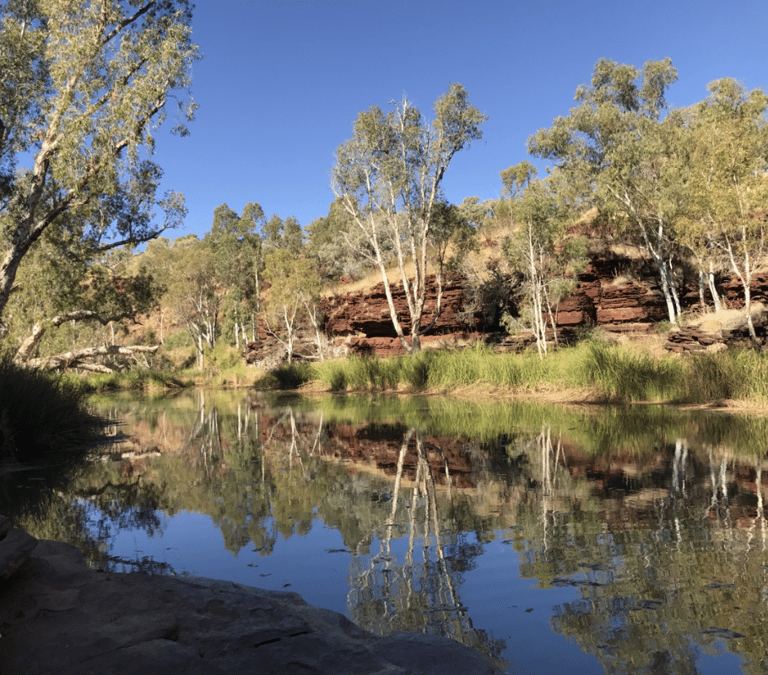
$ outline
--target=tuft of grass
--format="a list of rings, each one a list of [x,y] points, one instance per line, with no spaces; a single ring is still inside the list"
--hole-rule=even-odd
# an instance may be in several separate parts
[[[727,399],[737,399],[758,402],[768,401],[768,354],[755,352],[751,349],[731,349],[712,354],[692,355],[687,380],[687,391],[691,400],[699,402]]]
[[[599,342],[591,342],[582,366],[585,381],[594,384],[610,399],[620,402],[650,401],[665,400],[677,398],[680,392],[680,382],[684,380],[684,367],[682,362],[671,357],[655,358],[649,354],[635,353],[615,345],[609,345]]]
[[[0,459],[23,461],[33,460],[55,451],[64,451],[89,446],[103,437],[103,421],[89,412],[86,403],[87,389],[81,385],[69,379],[16,365],[8,355],[0,357]]]

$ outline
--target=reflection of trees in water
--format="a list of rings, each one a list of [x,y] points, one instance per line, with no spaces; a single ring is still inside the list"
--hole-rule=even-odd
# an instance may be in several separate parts
[[[405,434],[399,453],[389,516],[381,528],[379,552],[372,556],[354,555],[350,564],[348,605],[354,621],[368,630],[380,635],[406,630],[446,636],[480,649],[501,666],[500,654],[504,647],[503,642],[490,640],[484,632],[475,629],[458,592],[463,572],[475,567],[473,558],[481,553],[480,547],[469,544],[464,533],[457,532],[454,528],[444,529],[445,519],[440,517],[435,480],[426,452],[422,432],[412,428]],[[409,497],[403,487],[403,470],[405,457],[410,449],[416,452],[415,475]],[[450,475],[445,464],[449,501],[450,497]],[[396,544],[405,543],[405,550],[398,554],[399,546],[393,546],[393,538]]]
[[[460,598],[464,571],[471,570],[485,543],[509,527],[508,543],[518,556],[520,577],[536,579],[542,588],[573,587],[579,598],[556,608],[553,631],[574,638],[585,652],[595,654],[608,672],[695,672],[696,656],[719,640],[746,659],[745,673],[765,673],[768,624],[768,547],[762,481],[768,466],[763,456],[739,452],[734,439],[752,439],[753,421],[687,418],[661,410],[621,411],[596,418],[538,411],[524,419],[485,411],[496,426],[481,437],[460,429],[450,438],[445,420],[428,436],[421,421],[412,425],[340,420],[330,409],[324,418],[295,403],[257,407],[217,392],[195,392],[145,407],[141,423],[144,445],[115,446],[108,461],[94,462],[36,506],[37,535],[70,541],[84,549],[93,561],[106,560],[104,546],[122,528],[158,531],[163,515],[183,510],[210,515],[233,554],[248,545],[268,555],[281,537],[307,534],[316,518],[338,531],[352,555],[350,570],[350,608],[358,622],[377,633],[403,629],[449,634],[493,654],[497,646],[474,629]],[[341,444],[361,438],[353,464]],[[410,408],[404,403],[384,419],[401,421]],[[136,404],[115,405],[115,414],[128,414]],[[97,509],[103,522],[88,522]]]
[[[602,480],[613,488],[590,508],[588,497],[573,484],[566,457],[552,440],[550,428],[544,424],[538,438],[527,448],[539,461],[531,461],[534,502],[518,502],[518,519],[523,531],[511,542],[519,556],[521,577],[537,578],[542,588],[571,587],[577,590],[580,599],[559,605],[550,623],[556,632],[575,639],[585,652],[595,655],[608,673],[696,673],[700,652],[714,652],[716,640],[745,659],[744,673],[765,673],[768,629],[768,569],[765,563],[766,546],[762,480],[764,459],[735,458],[722,448],[704,447],[692,452],[690,441],[681,437],[662,450],[670,469],[661,475],[656,466],[646,474],[641,471],[623,482]],[[735,478],[754,473],[755,511]],[[637,472],[637,466],[626,465],[625,472]]]

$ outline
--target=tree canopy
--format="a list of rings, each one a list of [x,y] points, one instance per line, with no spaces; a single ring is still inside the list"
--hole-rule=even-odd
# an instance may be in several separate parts
[[[436,100],[431,125],[426,122],[417,108],[407,99],[386,114],[376,105],[360,113],[355,121],[353,137],[338,147],[332,181],[333,191],[361,233],[366,246],[360,250],[381,272],[393,326],[404,347],[409,351],[420,351],[420,335],[429,330],[439,316],[442,291],[441,268],[437,268],[438,300],[432,323],[422,326],[427,289],[427,271],[428,253],[434,241],[434,217],[442,198],[441,186],[444,175],[455,154],[482,137],[481,125],[487,117],[470,103],[467,91],[459,84],[452,84],[447,92]],[[410,343],[407,339],[396,311],[386,270],[391,251],[395,256],[400,273],[410,316]],[[405,267],[408,262],[413,264],[413,274]]]
[[[186,0],[98,0],[77,4],[66,0],[8,1],[0,4],[0,71],[4,72],[0,88],[0,227],[3,243],[0,252],[0,317],[1,321],[23,259],[45,232],[59,229],[54,241],[88,246],[91,253],[102,253],[119,245],[145,242],[178,223],[184,212],[182,197],[177,194],[155,195],[162,170],[150,160],[157,129],[166,116],[170,96],[177,102],[174,132],[187,134],[185,124],[193,118],[195,105],[189,93],[192,63],[200,56],[191,38],[191,4]],[[165,214],[159,223],[156,219],[157,209]]]

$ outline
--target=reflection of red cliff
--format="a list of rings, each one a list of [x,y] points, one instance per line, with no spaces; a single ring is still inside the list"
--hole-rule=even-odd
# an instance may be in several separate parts
[[[395,477],[403,440],[407,434],[407,428],[398,424],[383,424],[360,426],[345,424],[328,423],[324,428],[322,441],[315,454],[354,463],[348,469],[350,473],[355,473],[354,464],[374,466],[386,476]],[[423,436],[423,449],[436,485],[447,485],[446,466],[451,486],[459,488],[475,487],[471,456],[465,452],[463,442],[445,437]],[[261,423],[261,443],[278,442],[283,447],[291,441],[290,423],[262,416]],[[297,421],[297,430],[301,438],[298,445],[304,452],[313,446],[317,428],[317,421]],[[415,440],[410,440],[404,460],[404,479],[411,481],[415,479],[418,457]],[[269,452],[268,443],[264,451]]]
[[[396,424],[388,425],[377,425],[375,429],[367,427],[357,428],[345,425],[329,425],[328,436],[334,440],[334,455],[338,458],[348,459],[357,462],[372,462],[388,476],[395,476],[403,440],[407,433],[407,428]],[[470,455],[464,451],[464,443],[445,437],[423,436],[423,450],[429,464],[432,477],[437,485],[447,485],[446,470],[450,477],[451,487],[466,488],[475,487],[476,478],[474,474]],[[418,457],[415,440],[411,440],[404,458],[404,477],[409,480],[415,480]]]

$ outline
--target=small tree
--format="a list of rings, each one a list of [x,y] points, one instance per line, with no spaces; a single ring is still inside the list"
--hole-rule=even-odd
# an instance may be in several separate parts
[[[544,180],[536,180],[536,171],[527,161],[500,172],[506,192],[510,195],[509,205],[518,230],[505,241],[504,250],[510,261],[519,264],[525,275],[526,294],[528,298],[531,328],[536,340],[538,352],[541,358],[547,354],[547,319],[557,341],[557,334],[555,314],[557,304],[567,289],[563,274],[565,266],[575,266],[581,262],[579,258],[573,258],[573,247],[569,245],[563,246],[566,227],[567,208],[558,192],[558,182],[562,177],[556,172]]]
[[[441,186],[444,175],[454,155],[482,136],[480,126],[487,117],[470,104],[466,90],[460,84],[452,84],[448,91],[435,102],[433,123],[425,124],[419,111],[406,99],[386,116],[376,105],[359,114],[354,125],[354,136],[337,149],[332,181],[333,190],[363,236],[366,247],[358,249],[381,273],[393,326],[404,348],[411,353],[421,349],[420,337],[434,325],[440,315],[442,294],[442,266],[436,265],[437,301],[434,316],[429,324],[423,325],[427,292],[426,282],[428,254],[434,242],[435,213],[441,200]],[[408,307],[410,322],[410,342],[406,338],[395,307],[387,272],[391,251],[397,263]],[[408,267],[409,261],[413,266],[413,274]]]
[[[288,249],[278,249],[267,254],[265,262],[265,278],[269,286],[266,295],[263,317],[269,333],[282,342],[286,349],[288,363],[292,362],[296,337],[302,322],[306,317],[307,311],[316,306],[320,294],[321,282],[310,260],[304,257],[296,258]]]
[[[263,284],[262,279],[264,265],[262,243],[258,228],[264,221],[264,211],[258,203],[253,202],[246,205],[241,216],[225,204],[216,207],[211,231],[206,235],[205,240],[213,250],[217,277],[225,290],[225,297],[223,301],[230,324],[235,345],[239,349],[241,336],[244,342],[247,338],[246,325],[250,323],[252,339],[255,339],[256,316],[259,310],[259,298]]]
[[[213,349],[217,344],[219,312],[222,298],[220,285],[217,281],[214,252],[207,242],[201,241],[194,235],[188,235],[174,241],[168,253],[172,266],[173,272],[165,299],[174,308],[178,317],[185,325],[194,343],[198,369],[203,369],[205,361],[205,348]]]
[[[763,260],[768,232],[768,121],[765,114],[768,109],[768,95],[758,89],[748,93],[735,80],[723,79],[709,84],[710,96],[693,109],[695,115],[692,125],[695,147],[693,155],[692,196],[688,229],[705,230],[710,244],[720,250],[744,289],[747,326],[753,343],[758,344],[751,311],[751,283],[755,268]]]

